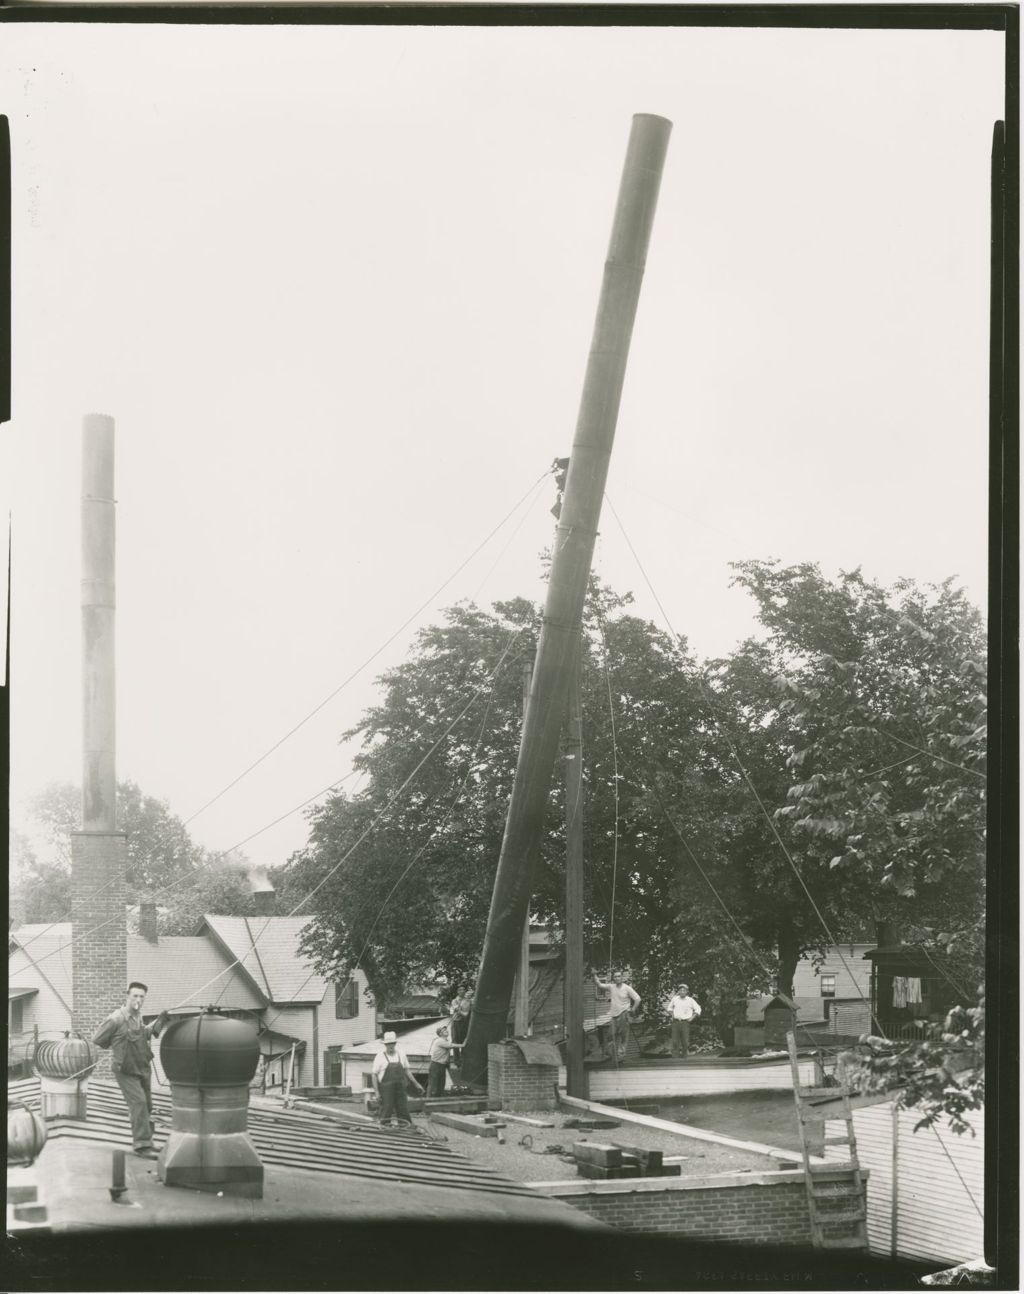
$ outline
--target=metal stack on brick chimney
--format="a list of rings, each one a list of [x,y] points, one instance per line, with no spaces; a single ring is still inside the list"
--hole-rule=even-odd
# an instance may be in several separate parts
[[[83,760],[82,830],[72,836],[73,1016],[74,1030],[89,1039],[107,1014],[123,1000],[127,982],[126,889],[126,837],[116,826],[115,719],[115,558],[114,423],[111,417],[92,413],[84,418],[82,452],[82,538]],[[105,1054],[99,1068],[108,1069],[109,1061]]]

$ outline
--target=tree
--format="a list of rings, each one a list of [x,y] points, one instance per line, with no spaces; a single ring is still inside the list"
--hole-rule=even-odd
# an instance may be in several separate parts
[[[774,815],[798,842],[807,886],[835,909],[837,901],[862,922],[891,922],[908,934],[963,953],[978,983],[984,903],[985,642],[980,616],[951,581],[923,588],[906,579],[886,590],[854,571],[829,582],[811,563],[782,569],[777,563],[749,562],[737,565],[737,581],[756,597],[768,637],[765,665],[773,671],[776,701],[770,722],[778,716],[788,728],[790,788]]]
[[[136,783],[127,780],[117,786],[117,822],[127,839],[126,900],[130,906],[151,898],[161,909],[160,924],[166,933],[190,933],[203,911],[238,914],[251,911],[250,890],[246,879],[247,859],[237,853],[221,858],[194,842],[187,828],[166,802],[143,793]],[[53,783],[29,801],[25,830],[11,833],[14,880],[11,889],[13,903],[23,905],[26,920],[38,922],[70,920],[71,834],[81,828],[81,793],[72,783]]]
[[[540,610],[519,599],[486,611],[468,604],[447,610],[442,623],[422,631],[408,660],[381,678],[382,701],[368,711],[358,729],[364,742],[356,763],[368,781],[358,796],[333,795],[310,814],[310,843],[289,862],[283,896],[291,906],[316,886],[308,948],[324,971],[362,966],[380,998],[422,980],[463,981],[476,973],[519,746],[522,704],[522,667],[534,654]],[[654,627],[625,612],[628,601],[594,585],[591,589],[582,648],[585,768],[586,941],[592,965],[629,965],[649,1002],[659,1001],[685,976],[709,985],[730,980],[722,999],[742,998],[758,963],[750,961],[740,975],[722,951],[722,912],[695,874],[654,792],[660,778],[687,794],[676,815],[699,850],[714,849],[719,830],[707,795],[704,746],[695,687],[679,666],[677,648]],[[564,923],[563,784],[555,774],[535,877],[533,912],[557,934]]]
[[[658,1002],[682,979],[699,986],[724,1020],[750,989],[790,988],[796,961],[836,940],[862,938],[876,919],[934,922],[935,937],[964,938],[980,912],[980,737],[983,701],[978,692],[981,641],[976,612],[949,585],[928,593],[907,582],[887,591],[854,574],[827,581],[816,567],[745,562],[736,579],[757,598],[766,635],[701,668],[685,647],[627,611],[630,601],[592,583],[585,613],[581,676],[584,722],[586,902],[585,937],[592,964],[630,966],[648,1002]],[[516,759],[521,723],[521,666],[534,652],[540,610],[517,599],[488,610],[463,604],[420,633],[407,660],[381,678],[381,699],[348,736],[363,735],[357,766],[367,779],[359,795],[336,794],[312,810],[310,844],[291,859],[282,880],[290,907],[312,894],[308,949],[324,971],[362,966],[380,997],[424,979],[465,980],[476,973]],[[555,773],[534,881],[533,912],[557,932],[563,924],[563,791]],[[899,782],[882,767],[901,739]],[[843,853],[836,846],[837,822],[844,828]]]
[[[929,1024],[925,1038],[909,1046],[870,1035],[857,1050],[842,1057],[846,1079],[861,1092],[893,1094],[898,1105],[919,1110],[922,1116],[914,1128],[915,1133],[945,1117],[954,1133],[975,1132],[966,1115],[984,1105],[985,994],[979,992],[978,1005],[971,1007],[956,1006],[941,1026]]]

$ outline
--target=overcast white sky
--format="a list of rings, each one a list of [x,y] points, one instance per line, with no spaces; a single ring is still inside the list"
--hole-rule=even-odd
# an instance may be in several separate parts
[[[701,655],[724,653],[754,628],[748,598],[729,586],[729,561],[767,556],[932,582],[957,575],[980,606],[986,590],[989,161],[993,122],[1003,114],[1003,39],[995,33],[640,29],[225,28],[7,24],[0,52],[0,84],[14,139],[14,416],[4,449],[12,484],[12,807],[53,779],[80,780],[79,465],[82,414],[105,411],[118,423],[118,770],[188,818],[328,695],[429,596],[571,442],[612,213],[632,113],[658,112],[674,122],[607,491],[675,626]],[[373,677],[406,654],[412,627],[297,734],[191,825],[207,847],[229,848],[346,773],[349,755],[337,742],[373,697]],[[460,597],[541,596],[539,554],[553,535],[547,482],[508,548],[509,525],[417,622]],[[660,618],[617,525],[605,511],[598,573]],[[301,813],[244,846],[256,863],[277,864],[306,839]]]

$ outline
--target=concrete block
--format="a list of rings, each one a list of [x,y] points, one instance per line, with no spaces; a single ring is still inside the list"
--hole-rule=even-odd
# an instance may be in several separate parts
[[[606,1144],[586,1142],[575,1142],[572,1147],[572,1152],[578,1163],[582,1162],[603,1167],[620,1167],[622,1163],[622,1152],[619,1147]]]
[[[583,1161],[577,1161],[577,1175],[583,1177],[598,1180],[620,1179],[626,1176],[627,1172],[621,1165],[609,1167]]]
[[[13,1210],[15,1219],[24,1222],[45,1222],[47,1218],[47,1210],[45,1204],[35,1202],[33,1203],[24,1203],[15,1205]]]
[[[7,1188],[6,1200],[9,1205],[17,1205],[35,1202],[38,1198],[38,1189],[36,1185],[30,1184],[13,1184],[9,1182]]]

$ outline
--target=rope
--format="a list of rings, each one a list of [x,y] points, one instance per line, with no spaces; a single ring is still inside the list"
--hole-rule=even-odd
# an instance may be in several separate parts
[[[544,471],[514,506],[474,549],[469,555],[391,635],[388,639],[369,656],[311,711],[226,786],[185,820],[185,826],[192,822],[216,802],[300,729],[335,697],[388,647],[436,599],[498,532],[530,496],[549,473]]]
[[[421,770],[440,747],[444,740],[468,711],[476,699],[493,679],[503,662],[511,644],[511,640],[491,674],[476,688],[468,701],[409,774],[342,857],[293,909],[285,915],[293,916],[326,884],[377,826],[379,822],[394,806]],[[240,963],[236,959],[171,1009],[184,1005]],[[512,640],[524,631],[520,629],[514,633]]]
[[[680,662],[697,684],[700,694],[716,728],[724,739],[748,788],[756,802],[785,858],[813,909],[839,959],[854,985],[861,1000],[871,1011],[871,1005],[864,996],[838,944],[780,835],[772,817],[768,812],[751,779],[731,737],[721,722],[699,671],[691,668],[681,649],[680,640],[620,519],[610,499],[605,495],[606,500],[645,581],[664,619]]]
[[[390,645],[448,586],[484,548],[533,493],[536,497],[539,486],[554,469],[547,469],[536,480],[502,519],[417,609],[369,656],[311,711],[241,773],[180,824],[185,828],[236,785],[301,728],[332,700]],[[224,852],[229,854],[310,802],[308,800]],[[166,895],[177,883],[194,878],[194,873],[190,873],[157,892]],[[504,554],[511,540],[525,521],[529,509],[517,526],[498,559]],[[96,892],[96,898],[117,883],[116,877]],[[46,932],[42,931],[20,946],[25,947]],[[310,799],[315,799],[341,782],[336,782]],[[146,857],[153,858],[160,845],[154,845]],[[91,934],[111,923],[107,921],[87,932]],[[69,910],[61,920],[70,920],[73,914]]]
[[[468,762],[466,772],[454,797],[440,821],[429,834],[397,880],[380,906],[352,969],[359,969],[376,925],[394,894],[421,856],[431,841],[444,826],[464,793],[481,747],[493,697],[488,698],[474,750]],[[320,974],[314,968],[291,997],[264,1027],[270,1029],[311,980]],[[497,675],[515,639],[523,630],[511,631],[498,663],[488,681],[492,681]]]
[[[356,775],[356,770],[352,770],[344,776],[316,793],[232,847],[229,853],[250,841],[280,822]],[[184,874],[152,893],[154,900],[167,897],[182,885],[195,881],[196,873],[202,871],[215,872],[220,865],[219,861],[212,859],[193,872]],[[61,945],[38,959],[40,963],[53,956],[62,955],[65,948],[71,948],[91,935],[122,919],[119,915],[114,915],[103,922],[77,935],[67,944]],[[59,923],[49,923],[45,928],[19,946],[25,949]]]

